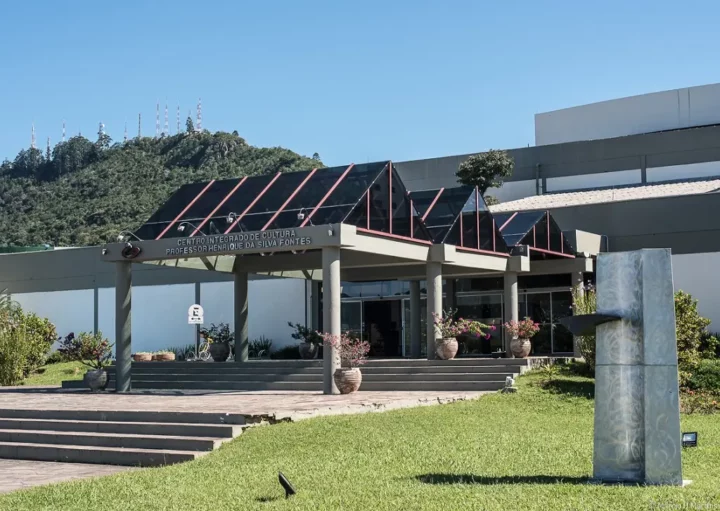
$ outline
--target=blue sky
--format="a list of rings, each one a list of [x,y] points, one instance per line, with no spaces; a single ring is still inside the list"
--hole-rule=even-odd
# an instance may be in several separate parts
[[[237,131],[255,146],[284,146],[308,156],[317,151],[328,165],[388,159],[399,161],[534,144],[534,113],[625,96],[719,81],[717,22],[720,18],[720,2],[712,1],[512,1],[502,2],[397,0],[349,2],[327,1],[163,1],[129,0],[122,2],[36,0],[32,2],[3,2],[0,35],[0,159],[13,158],[19,149],[29,146],[31,122],[35,123],[39,147],[59,141],[63,118],[70,132],[94,137],[101,120],[114,140],[121,140],[125,121],[132,136],[137,132],[137,114],[143,112],[143,134],[155,134],[155,101],[169,105],[171,130],[175,131],[175,108],[180,104],[183,121],[201,96],[205,129]]]

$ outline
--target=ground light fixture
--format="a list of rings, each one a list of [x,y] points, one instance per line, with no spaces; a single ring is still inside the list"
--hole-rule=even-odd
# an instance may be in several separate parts
[[[282,486],[286,493],[286,499],[291,496],[296,494],[296,490],[290,482],[282,472],[279,472],[278,477],[280,485]]]
[[[698,432],[684,432],[682,435],[682,447],[697,447]]]

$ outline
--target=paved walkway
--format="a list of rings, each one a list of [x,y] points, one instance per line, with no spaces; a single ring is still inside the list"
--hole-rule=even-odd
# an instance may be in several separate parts
[[[436,404],[476,398],[485,392],[358,392],[353,394],[328,396],[317,392],[291,391],[230,391],[226,392],[190,391],[141,391],[120,395],[114,392],[92,393],[85,390],[62,390],[57,387],[16,387],[12,388],[0,388],[0,409],[97,410],[118,410],[237,413],[248,415],[273,417],[277,420],[286,419],[296,420],[322,415],[361,413]]]
[[[107,475],[129,470],[135,470],[131,467],[67,463],[32,461],[0,459],[0,493],[8,492],[31,487],[76,479]]]

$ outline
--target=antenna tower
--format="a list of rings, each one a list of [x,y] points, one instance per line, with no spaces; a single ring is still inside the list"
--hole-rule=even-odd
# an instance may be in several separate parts
[[[160,118],[159,101],[156,105],[156,138],[158,138],[160,134]]]
[[[179,134],[181,131],[180,109],[179,105],[178,104],[177,109],[177,129],[176,134]]]
[[[197,108],[197,116],[196,131],[202,131],[202,107],[201,98],[199,98]]]
[[[124,133],[124,142],[127,143],[128,139],[128,133],[127,126],[127,122],[125,122]]]
[[[50,138],[48,135],[47,140],[46,151],[46,155],[49,156],[51,155],[51,147],[50,142]]]
[[[31,148],[35,149],[36,147],[36,139],[35,128],[34,123],[32,123],[31,136]]]
[[[63,120],[62,127],[62,142],[65,142],[66,136],[66,125],[65,120]]]
[[[139,113],[138,116],[138,138],[141,138],[142,134],[141,133],[141,113]]]
[[[168,111],[167,102],[165,106],[164,117],[164,123],[163,136],[165,136],[169,135],[169,128]]]

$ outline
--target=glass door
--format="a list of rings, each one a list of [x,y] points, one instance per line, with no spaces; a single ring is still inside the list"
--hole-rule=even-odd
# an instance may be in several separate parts
[[[347,301],[341,303],[341,332],[349,332],[361,339],[363,334],[362,301]]]

